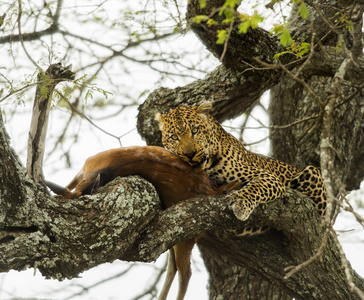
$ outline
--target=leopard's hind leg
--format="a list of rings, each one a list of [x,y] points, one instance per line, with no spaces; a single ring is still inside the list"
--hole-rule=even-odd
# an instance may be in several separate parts
[[[303,169],[298,171],[290,182],[289,187],[293,189],[296,189],[311,199],[316,209],[322,217],[325,216],[327,204],[327,198],[326,191],[321,174],[320,170],[313,166],[308,166]]]

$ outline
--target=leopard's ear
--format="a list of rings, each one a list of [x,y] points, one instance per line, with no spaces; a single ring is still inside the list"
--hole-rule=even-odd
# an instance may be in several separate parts
[[[165,118],[164,117],[165,115],[158,113],[156,113],[155,118],[156,121],[158,122],[159,128],[162,132],[163,129],[163,123]]]
[[[196,112],[200,114],[207,114],[211,111],[212,107],[212,103],[209,101],[203,103],[197,108]]]

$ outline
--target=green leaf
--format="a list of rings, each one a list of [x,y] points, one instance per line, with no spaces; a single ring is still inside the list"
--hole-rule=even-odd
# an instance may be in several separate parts
[[[113,95],[113,93],[103,90],[102,91],[102,92],[106,99],[108,99],[108,95]]]
[[[226,30],[218,30],[217,35],[218,38],[216,42],[218,44],[224,44],[225,41],[227,37],[227,33]]]
[[[309,12],[305,4],[305,3],[302,2],[299,6],[299,8],[298,6],[299,12],[302,18],[305,19],[308,17],[309,13]]]
[[[299,57],[301,57],[310,51],[310,45],[311,47],[310,43],[302,43],[300,47],[299,46],[297,53],[296,51],[296,56]]]
[[[221,9],[219,12],[220,17],[223,13],[224,14],[226,18],[232,18],[235,12],[235,6],[242,0],[226,0]]]
[[[206,4],[206,0],[200,0],[199,3],[201,9],[205,8],[207,3]]]
[[[264,20],[264,18],[256,12],[253,12],[255,13],[251,16],[248,15],[243,13],[238,15],[241,21],[241,22],[239,25],[239,33],[246,33],[250,27],[253,29],[259,28],[258,27],[259,22],[263,22]]]
[[[284,55],[290,52],[286,51],[283,51],[283,52],[275,54],[273,57],[274,60],[275,58],[275,60]]]
[[[239,0],[226,0],[223,6],[224,7],[231,8],[229,9],[233,9],[235,8],[235,4],[236,5],[241,1]]]
[[[218,25],[218,21],[217,23],[214,19],[208,19],[206,23],[208,27],[214,26]]]
[[[251,19],[251,26],[254,30],[255,29],[257,28],[259,23],[264,21],[264,18],[260,15],[255,12]]]
[[[199,23],[204,22],[208,20],[208,16],[206,15],[196,15],[196,16],[192,18],[192,22],[196,23],[197,24],[201,24]]]
[[[285,47],[291,43],[292,42],[292,38],[291,37],[290,32],[287,28],[283,28],[282,33],[280,36],[280,40],[281,44]]]
[[[234,21],[234,18],[226,18],[220,23],[225,24],[229,24]]]
[[[86,106],[89,98],[93,99],[93,92],[90,88],[86,93],[84,100],[85,102],[85,104]]]
[[[247,32],[251,25],[251,20],[246,20],[248,21],[243,22],[240,24],[239,25],[239,33],[245,33],[243,34],[247,33]]]
[[[280,23],[281,24],[273,24],[273,28],[271,29],[271,33],[275,34],[279,34],[281,31],[282,33],[282,31],[284,27],[284,25]]]

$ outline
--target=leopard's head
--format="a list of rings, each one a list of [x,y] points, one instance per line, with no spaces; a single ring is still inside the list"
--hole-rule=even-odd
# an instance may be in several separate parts
[[[204,169],[206,163],[211,155],[211,135],[212,131],[211,124],[212,117],[208,114],[213,105],[209,102],[205,102],[198,107],[186,106],[177,107],[166,114],[157,114],[156,119],[159,123],[159,127],[162,132],[162,142],[165,148],[173,153],[181,159],[195,168],[195,170],[199,170]]]

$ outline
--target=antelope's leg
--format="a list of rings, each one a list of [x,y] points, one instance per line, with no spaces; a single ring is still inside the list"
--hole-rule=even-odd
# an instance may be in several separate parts
[[[183,300],[187,290],[190,278],[192,274],[190,266],[191,255],[192,249],[195,243],[194,239],[186,240],[181,242],[174,246],[175,256],[175,262],[178,270],[179,286],[177,300]]]
[[[177,267],[176,266],[174,246],[174,247],[169,249],[168,265],[167,268],[166,276],[162,289],[158,298],[158,300],[166,300],[169,291],[177,271]]]
[[[72,180],[66,187],[67,189],[72,190],[77,186],[79,182],[83,180],[84,176],[84,173],[82,169],[81,171],[77,173],[77,174]]]

